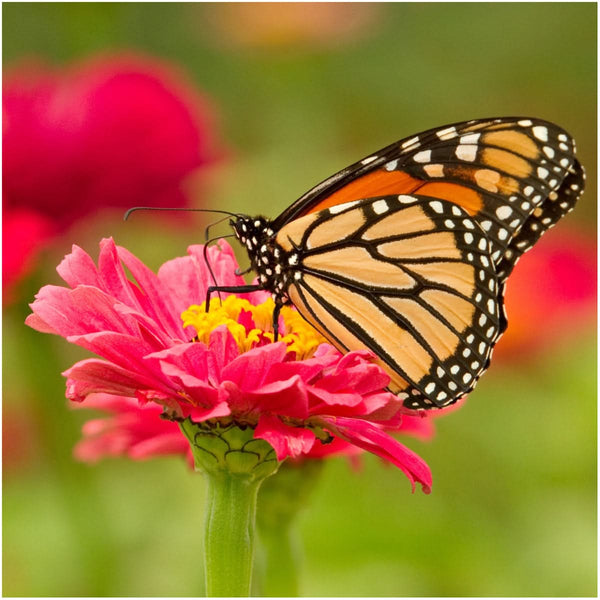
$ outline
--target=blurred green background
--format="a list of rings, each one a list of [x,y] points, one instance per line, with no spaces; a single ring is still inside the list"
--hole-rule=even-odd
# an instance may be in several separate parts
[[[577,138],[579,155],[588,172],[587,192],[569,222],[594,236],[596,208],[596,5],[592,3],[402,4],[338,5],[327,21],[308,3],[296,27],[274,31],[235,12],[241,7],[210,4],[3,4],[3,66],[32,55],[60,65],[101,52],[135,51],[163,58],[178,66],[212,101],[219,118],[218,130],[230,153],[211,173],[209,188],[195,204],[274,215],[321,179],[390,142],[437,125],[485,116],[520,115],[541,117],[562,125]],[[306,596],[596,596],[596,329],[591,323],[588,332],[542,350],[518,364],[495,363],[462,409],[438,421],[433,443],[405,442],[427,460],[435,477],[432,495],[411,494],[404,476],[369,455],[358,473],[343,459],[330,459],[298,529],[303,548],[300,591]],[[198,596],[203,590],[201,531],[204,484],[179,458],[166,458],[140,463],[115,458],[90,467],[73,461],[71,452],[87,414],[67,409],[61,372],[86,353],[22,326],[28,303],[41,285],[60,281],[52,269],[75,241],[95,255],[99,237],[111,235],[154,268],[202,239],[201,220],[183,217],[199,227],[161,228],[144,216],[124,224],[116,214],[78,227],[45,254],[42,268],[27,282],[23,301],[5,311],[3,334],[5,408],[24,416],[29,431],[21,455],[3,470],[3,592],[5,596]],[[279,11],[278,5],[252,5],[254,11]]]

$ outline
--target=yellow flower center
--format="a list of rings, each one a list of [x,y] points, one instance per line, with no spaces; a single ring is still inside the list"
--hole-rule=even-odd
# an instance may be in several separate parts
[[[205,302],[201,305],[192,305],[181,314],[184,327],[192,326],[197,334],[197,340],[208,345],[211,332],[218,327],[225,325],[236,341],[241,352],[246,352],[262,342],[274,342],[273,315],[275,304],[272,298],[261,304],[255,305],[234,295],[229,295],[222,301],[217,298],[211,299],[209,311],[205,311]],[[278,340],[287,344],[287,352],[296,352],[296,360],[302,360],[311,357],[318,346],[327,341],[291,307],[283,306],[280,313],[284,323],[283,331],[280,330]],[[254,326],[247,329],[245,325],[239,322],[242,311],[249,312]]]

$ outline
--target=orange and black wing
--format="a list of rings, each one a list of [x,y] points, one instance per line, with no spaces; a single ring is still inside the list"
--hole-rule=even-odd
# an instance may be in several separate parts
[[[299,217],[350,201],[387,195],[416,194],[451,202],[460,206],[476,220],[490,241],[492,258],[501,282],[505,281],[519,257],[535,243],[543,233],[573,208],[584,187],[584,171],[575,156],[575,144],[570,135],[554,124],[537,119],[520,117],[477,120],[436,128],[395,143],[367,157],[320,183],[283,212],[273,223],[276,231]]]
[[[343,352],[367,348],[377,355],[379,363],[391,377],[390,390],[398,394],[408,408],[439,408],[452,403],[470,391],[488,365],[492,349],[505,324],[499,282],[491,257],[491,246],[484,232],[464,209],[447,201],[409,194],[352,201],[303,216],[282,227],[275,239],[282,255],[289,255],[292,268],[286,294],[303,316]]]

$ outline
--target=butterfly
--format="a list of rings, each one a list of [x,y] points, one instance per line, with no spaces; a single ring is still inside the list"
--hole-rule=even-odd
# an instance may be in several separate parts
[[[448,125],[405,138],[370,155],[316,185],[274,219],[237,215],[230,222],[236,237],[245,246],[258,283],[246,289],[263,289],[273,293],[277,314],[282,305],[292,304],[309,323],[342,352],[368,348],[390,377],[389,387],[408,409],[432,409],[446,407],[471,391],[489,364],[493,348],[507,326],[503,304],[504,286],[519,257],[536,243],[540,236],[573,208],[584,187],[585,172],[575,156],[575,141],[562,128],[542,120],[522,117],[482,119]]]

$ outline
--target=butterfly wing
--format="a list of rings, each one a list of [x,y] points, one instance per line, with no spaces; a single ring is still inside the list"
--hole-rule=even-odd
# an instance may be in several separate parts
[[[527,118],[503,118],[470,121],[433,129],[390,145],[332,176],[305,194],[274,221],[275,231],[299,217],[350,201],[394,194],[416,194],[452,202],[460,206],[475,219],[484,230],[491,244],[491,255],[501,281],[505,281],[521,254],[530,248],[546,230],[572,209],[584,186],[584,171],[576,159],[574,140],[563,130],[550,122]]]
[[[396,195],[344,203],[294,220],[278,232],[275,241],[292,266],[287,294],[302,315],[342,351],[368,348],[378,356],[379,364],[391,375],[390,389],[399,394],[408,408],[430,408],[446,406],[470,391],[489,363],[491,351],[505,324],[499,281],[492,262],[490,244],[484,232],[464,209],[447,201],[414,195]]]

